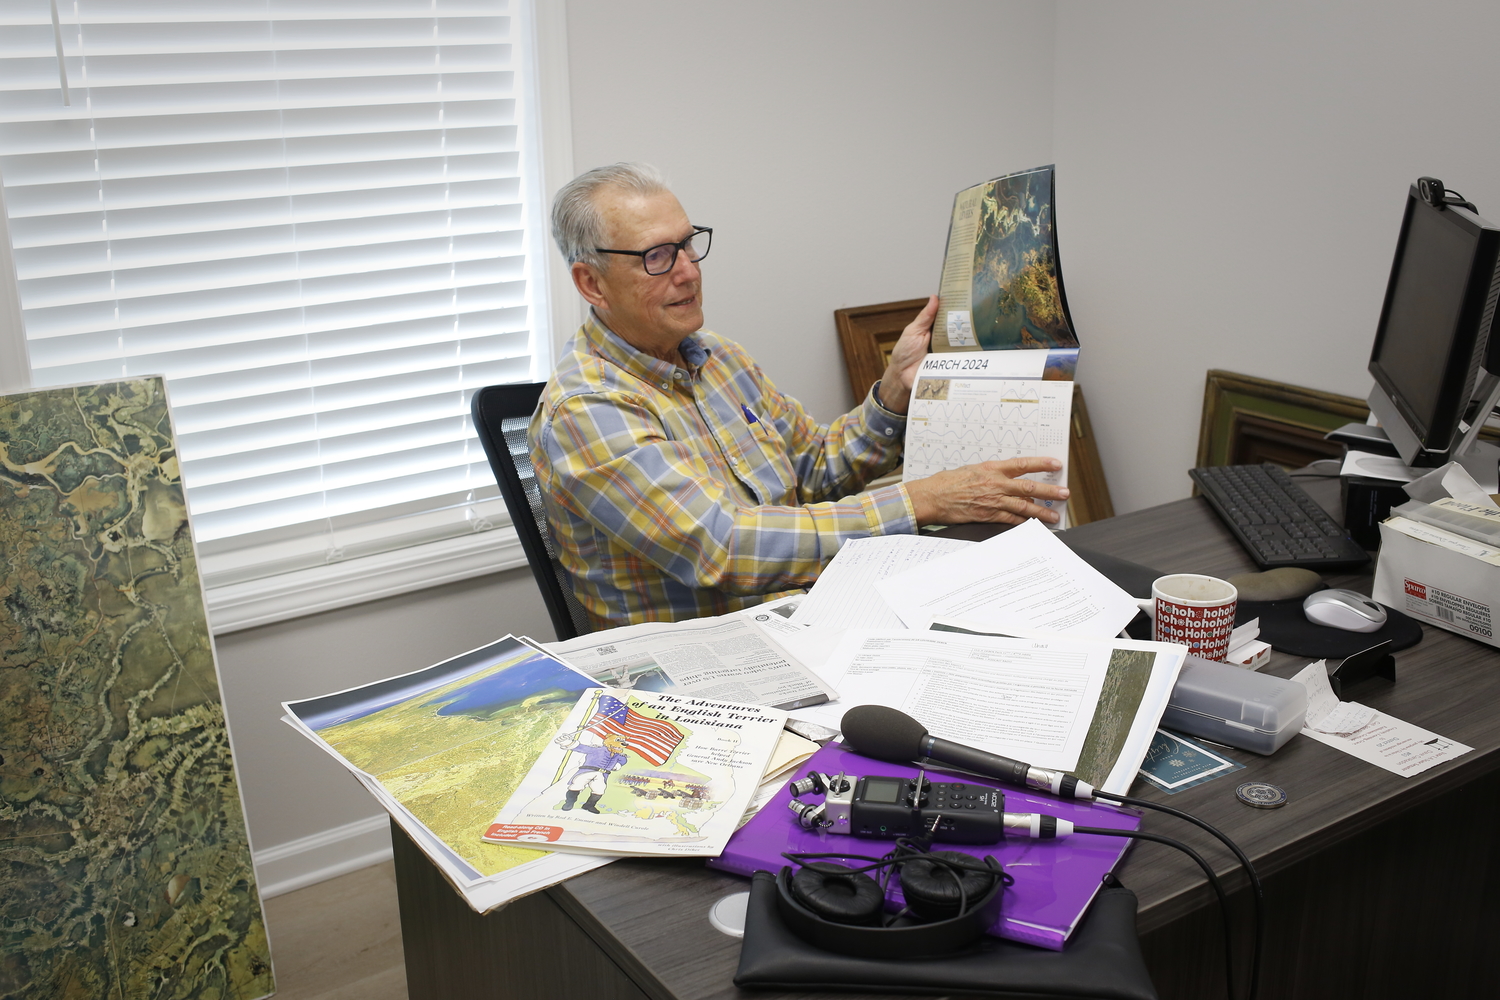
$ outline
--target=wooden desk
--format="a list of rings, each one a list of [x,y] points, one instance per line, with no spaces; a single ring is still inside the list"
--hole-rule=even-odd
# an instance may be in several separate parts
[[[1500,936],[1500,691],[1500,652],[1447,632],[1426,628],[1423,643],[1397,655],[1399,683],[1371,682],[1352,692],[1356,700],[1474,747],[1474,752],[1412,778],[1402,778],[1308,739],[1295,739],[1272,757],[1231,752],[1247,769],[1172,796],[1137,786],[1136,793],[1195,813],[1235,837],[1262,874],[1270,915],[1262,998],[1500,997],[1500,974],[1491,970],[1488,950]],[[710,928],[705,915],[715,899],[746,888],[746,881],[706,869],[696,860],[622,860],[479,918],[474,915],[415,848],[393,827],[410,995],[414,999],[577,997],[592,1000],[743,1000],[764,995],[732,986],[740,944]],[[1121,880],[1139,894],[1142,944],[1162,998],[1223,998],[1222,941],[1216,905],[1200,872],[1176,851],[1138,844],[1120,870]],[[1069,542],[1166,571],[1226,576],[1256,568],[1203,501],[1190,499],[1076,528],[1066,534]],[[1208,857],[1235,892],[1236,918],[1248,928],[1246,881],[1217,842],[1181,822],[1151,813],[1144,828],[1187,841]],[[1291,795],[1286,807],[1265,812],[1241,805],[1232,793],[1240,780],[1278,783]],[[1275,653],[1269,672],[1288,677],[1306,661]],[[1369,573],[1329,579],[1368,591]],[[1328,484],[1302,481],[1326,505]]]

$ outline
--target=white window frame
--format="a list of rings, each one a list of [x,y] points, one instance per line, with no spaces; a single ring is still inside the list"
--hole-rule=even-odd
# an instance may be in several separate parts
[[[515,529],[507,526],[244,582],[208,588],[205,592],[212,631],[219,635],[527,566]],[[515,0],[521,38],[529,43],[523,62],[536,103],[524,117],[529,162],[527,175],[542,183],[541,197],[528,200],[544,209],[527,218],[529,268],[534,287],[532,378],[541,382],[548,376],[557,344],[579,326],[583,314],[566,265],[551,244],[545,210],[553,193],[573,176],[565,0]],[[6,214],[0,204],[0,393],[31,388],[30,369]]]

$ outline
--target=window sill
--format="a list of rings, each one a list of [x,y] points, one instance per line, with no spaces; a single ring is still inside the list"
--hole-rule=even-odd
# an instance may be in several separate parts
[[[508,526],[388,552],[279,575],[263,579],[213,588],[205,592],[212,633],[220,635],[526,566],[527,561],[515,530]]]

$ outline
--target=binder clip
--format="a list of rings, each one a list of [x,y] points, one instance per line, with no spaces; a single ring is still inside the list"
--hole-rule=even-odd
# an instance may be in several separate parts
[[[1329,673],[1329,682],[1334,693],[1340,700],[1344,700],[1344,689],[1371,678],[1380,677],[1394,683],[1396,679],[1395,660],[1390,651],[1391,642],[1387,640],[1344,659],[1341,664]]]

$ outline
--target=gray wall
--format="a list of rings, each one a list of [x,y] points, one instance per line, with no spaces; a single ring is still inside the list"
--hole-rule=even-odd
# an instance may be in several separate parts
[[[1500,6],[1485,3],[1307,2],[1102,4],[1066,0],[1058,6],[1055,151],[1058,164],[1060,249],[1071,307],[1081,336],[1080,384],[1084,385],[1117,511],[1130,511],[1188,495],[1206,369],[1219,368],[1362,397],[1373,385],[1365,370],[1408,186],[1420,175],[1436,175],[1469,197],[1491,220],[1500,220],[1500,131],[1496,128],[1494,42],[1500,35]]]
[[[705,279],[709,325],[746,343],[779,384],[826,420],[850,404],[831,313],[837,307],[920,296],[935,289],[953,192],[1010,170],[1057,161],[1062,260],[1084,348],[1081,371],[1118,511],[1187,496],[1205,369],[1219,367],[1359,396],[1370,387],[1364,368],[1407,183],[1423,172],[1442,177],[1500,219],[1500,143],[1488,104],[1488,40],[1500,36],[1500,7],[1423,4],[1421,21],[1451,30],[1419,31],[1409,4],[996,3],[770,2],[752,6],[571,0],[567,5],[575,167],[639,157],[666,169],[694,220],[718,227]],[[374,803],[332,762],[277,722],[279,703],[417,668],[511,632],[552,636],[530,575],[522,571],[221,637],[220,661],[254,844],[261,851],[378,813]]]
[[[981,0],[937,3],[774,0],[756,4],[708,4],[679,0],[643,5],[600,0],[571,0],[568,4],[574,164],[577,171],[617,160],[646,160],[664,169],[693,221],[716,227],[712,255],[704,265],[704,300],[708,328],[744,343],[777,384],[825,421],[853,405],[832,316],[836,308],[920,297],[936,292],[954,193],[988,177],[1052,162],[1053,10],[1051,3]]]

